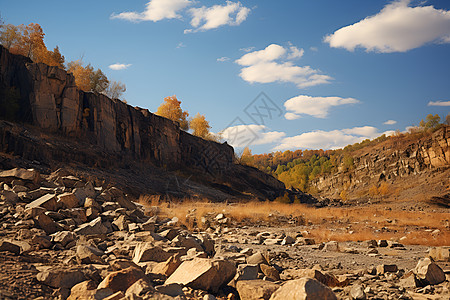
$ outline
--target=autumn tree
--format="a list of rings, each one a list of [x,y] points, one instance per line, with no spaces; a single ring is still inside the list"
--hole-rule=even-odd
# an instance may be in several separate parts
[[[101,69],[97,69],[96,71],[92,71],[89,75],[90,87],[90,91],[98,93],[102,93],[106,91],[109,85],[109,81],[106,76],[102,71]]]
[[[175,95],[168,97],[164,98],[164,102],[159,106],[156,112],[157,115],[170,119],[170,120],[178,122],[181,129],[185,130],[189,130],[189,123],[187,119],[189,115],[187,111],[183,111],[181,108],[181,101],[179,101]]]
[[[0,37],[0,41],[3,46],[11,50],[12,46],[15,45],[16,47],[19,45],[22,35],[22,30],[21,26],[16,26],[12,24],[6,24],[1,27]]]
[[[205,116],[198,113],[197,113],[194,118],[192,118],[189,122],[189,126],[192,131],[193,131],[193,135],[206,139],[208,138],[210,134],[209,130],[211,127],[208,121],[206,121]]]
[[[89,63],[87,66],[83,66],[83,62],[80,60],[76,60],[78,61],[73,61],[68,63],[67,65],[68,69],[68,72],[73,74],[75,78],[75,82],[78,88],[84,91],[90,91],[91,89],[91,76],[93,72],[93,68]]]
[[[419,125],[421,128],[426,129],[432,129],[437,127],[440,123],[440,117],[437,113],[433,116],[432,114],[428,114],[425,120],[425,121],[422,119]]]
[[[109,98],[114,99],[119,99],[123,94],[126,90],[126,85],[122,83],[119,81],[111,81],[106,89],[105,93]]]

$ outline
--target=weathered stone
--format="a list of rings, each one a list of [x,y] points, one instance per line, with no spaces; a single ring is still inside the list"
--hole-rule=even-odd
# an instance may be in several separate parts
[[[267,264],[268,266],[268,262],[261,252],[256,252],[256,253],[248,257],[247,258],[246,260],[248,264]]]
[[[326,273],[314,268],[315,269],[290,269],[284,270],[280,277],[282,280],[299,279],[305,277],[314,279],[327,286],[332,287],[341,286],[341,283],[334,275]]]
[[[102,260],[101,257],[104,253],[100,250],[91,246],[85,245],[78,245],[76,251],[76,255],[78,263],[83,264],[104,264],[103,258]]]
[[[246,280],[253,280],[257,279],[258,273],[258,265],[256,264],[241,264],[237,266],[237,269],[236,274],[234,279],[235,281]]]
[[[38,206],[38,207],[27,208],[24,210],[25,218],[34,218],[39,215],[45,213],[47,210],[45,208],[41,207]]]
[[[50,249],[53,245],[51,241],[50,237],[46,236],[33,236],[31,240],[31,242],[34,246],[38,246],[39,249]]]
[[[150,242],[142,242],[137,244],[134,250],[133,255],[133,262],[137,264],[137,263],[149,261],[163,262],[169,259],[169,258],[172,254],[169,253],[162,249],[161,247],[157,246]]]
[[[47,210],[56,211],[58,207],[57,203],[57,199],[55,194],[47,194],[43,196],[26,205],[25,209],[37,207],[43,207],[47,209]]]
[[[419,280],[423,281],[425,285],[426,284],[434,285],[439,284],[446,280],[445,274],[441,268],[429,258],[425,258],[420,260],[414,270],[414,272],[417,276]]]
[[[98,285],[97,289],[104,288],[109,288],[115,292],[120,291],[125,291],[133,284],[137,281],[141,279],[146,280],[145,274],[142,270],[131,267],[122,270],[109,273],[99,285]]]
[[[297,280],[288,281],[273,293],[270,300],[284,300],[288,299],[305,300],[311,299],[332,300],[337,300],[336,296],[330,288],[322,284],[315,279],[307,278],[302,278]]]
[[[274,281],[276,281],[280,280],[280,276],[278,271],[272,266],[270,266],[265,264],[261,264],[259,265],[262,272],[266,277]]]
[[[409,271],[400,278],[399,282],[399,286],[403,287],[404,288],[412,288],[419,287],[420,285],[419,281],[417,280],[416,276],[413,271]]]
[[[339,245],[340,244],[336,241],[332,241],[325,243],[325,244],[322,250],[325,251],[332,251],[336,252],[340,250]]]
[[[131,267],[139,269],[139,266],[134,263],[134,262],[124,259],[117,259],[110,262],[110,265],[114,271],[117,271]]]
[[[187,249],[194,248],[198,250],[199,251],[203,251],[203,247],[201,245],[194,237],[190,236],[184,237],[186,236],[179,235],[172,240],[172,245],[179,247],[184,247]]]
[[[0,251],[6,251],[16,254],[14,255],[19,255],[21,252],[21,246],[14,241],[8,240],[3,240],[1,241],[0,242]]]
[[[388,247],[389,244],[388,244],[387,240],[379,240],[378,242],[378,246],[381,247]]]
[[[66,288],[70,289],[76,284],[86,280],[85,274],[78,269],[73,269],[65,267],[54,267],[46,271],[41,272],[37,274],[37,280],[45,284],[54,288]]]
[[[97,285],[93,280],[89,280],[78,283],[71,288],[70,295],[67,300],[92,300],[103,299],[113,294],[113,291],[110,289],[96,289]]]
[[[64,247],[66,247],[68,244],[76,239],[76,234],[72,233],[74,232],[66,231],[61,231],[52,235],[52,241],[55,243],[59,243]]]
[[[383,264],[382,265],[378,265],[376,269],[377,270],[377,274],[384,274],[388,272],[393,273],[394,273],[398,271],[398,269],[397,265],[393,265]]]
[[[358,284],[354,284],[351,288],[350,292],[350,296],[355,300],[364,300],[366,299],[366,295],[362,286]]]
[[[161,262],[152,267],[152,273],[158,274],[162,274],[168,277],[180,266],[182,262],[179,254],[174,254],[176,255],[173,255],[168,259],[164,262]]]
[[[33,169],[32,169],[15,168],[10,170],[0,171],[0,177],[1,179],[11,177],[18,178],[24,180],[32,181],[32,182],[36,183],[39,181],[40,177],[39,172]]]
[[[0,199],[1,201],[5,201],[9,203],[14,204],[17,202],[18,202],[19,198],[17,194],[13,191],[5,190],[1,190],[0,193]]]
[[[287,236],[282,240],[281,245],[290,245],[295,243],[297,241],[291,236]]]
[[[314,239],[311,238],[299,237],[297,238],[295,243],[299,245],[314,245],[316,243]]]
[[[119,230],[123,231],[123,230],[127,231],[128,229],[128,225],[129,223],[126,217],[127,216],[122,215],[112,222]]]
[[[72,193],[64,193],[62,194],[57,196],[57,202],[59,207],[68,208],[74,208],[79,206],[79,201],[77,197]]]
[[[275,239],[267,238],[269,239],[265,239],[263,242],[264,245],[277,245],[281,244],[282,240],[283,239],[273,238]]]
[[[151,283],[146,280],[142,279],[140,279],[135,282],[126,290],[125,294],[126,296],[131,295],[141,296],[149,292],[154,290],[154,289]]]
[[[104,300],[119,300],[124,299],[125,296],[123,292],[121,291],[119,291],[103,299]]]
[[[102,223],[101,217],[97,217],[97,218],[88,223],[83,224],[78,227],[78,228],[74,230],[74,232],[80,235],[88,235],[105,234],[109,231],[108,230]]]
[[[56,232],[57,231],[61,230],[61,226],[55,222],[48,216],[45,214],[39,214],[39,215],[35,217],[36,222],[40,228],[44,230],[47,234],[51,234]]]
[[[262,299],[266,300],[270,299],[271,295],[280,287],[279,285],[268,281],[262,280],[242,280],[237,282],[236,286],[239,296],[241,300],[258,300]]]
[[[166,281],[165,284],[178,283],[196,289],[209,290],[207,291],[217,292],[222,285],[226,284],[234,277],[236,270],[235,264],[229,261],[212,259],[196,258],[192,260],[183,262]]]
[[[168,295],[172,297],[183,296],[184,296],[184,293],[181,285],[177,283],[169,283],[171,284],[167,284],[156,286],[155,285],[155,290],[160,293]]]

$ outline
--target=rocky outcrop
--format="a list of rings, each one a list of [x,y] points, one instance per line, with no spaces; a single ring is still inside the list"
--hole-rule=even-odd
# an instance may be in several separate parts
[[[0,112],[0,119],[9,120],[15,123],[0,122],[0,151],[16,155],[50,165],[52,161],[81,163],[86,165],[107,168],[128,167],[134,164],[149,168],[159,167],[164,170],[188,170],[188,176],[193,173],[204,183],[232,195],[251,194],[259,198],[273,198],[284,191],[284,184],[270,176],[255,169],[234,164],[234,149],[227,144],[204,140],[181,130],[178,123],[156,115],[143,108],[133,107],[117,99],[111,99],[101,94],[81,91],[76,87],[73,75],[61,69],[40,63],[33,63],[25,57],[10,54],[6,49],[0,46],[0,93],[10,95],[0,100],[2,105],[13,103],[10,107],[18,107],[15,111]],[[43,134],[30,134],[31,128],[17,128],[16,123],[31,125]]]
[[[368,151],[362,153],[357,153],[353,155],[353,169],[346,171],[341,170],[334,174],[322,176],[314,180],[311,184],[324,196],[339,197],[339,193],[344,189],[361,188],[367,188],[373,185],[378,186],[380,182],[395,183],[399,183],[414,178],[417,186],[419,177],[432,177],[433,171],[438,171],[441,173],[448,172],[450,168],[450,126],[443,126],[432,134],[419,139],[401,143],[400,147],[390,144],[381,144]]]

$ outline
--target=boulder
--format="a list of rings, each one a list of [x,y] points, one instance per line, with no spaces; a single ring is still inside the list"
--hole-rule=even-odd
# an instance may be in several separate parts
[[[70,296],[66,300],[92,300],[103,299],[113,294],[113,291],[110,289],[96,289],[97,285],[94,281],[90,280],[86,280],[77,284],[72,287],[70,291]]]
[[[52,241],[55,243],[59,243],[64,247],[65,247],[70,243],[76,239],[76,234],[70,231],[60,231],[52,235]]]
[[[336,252],[340,250],[339,245],[340,244],[336,241],[332,241],[325,243],[325,244],[322,250],[325,251],[332,251]]]
[[[312,278],[327,286],[332,287],[342,286],[341,282],[333,275],[326,273],[314,268],[315,269],[298,269],[296,270],[292,269],[288,269],[283,272],[281,277],[283,280],[290,279],[299,279],[304,277],[308,278]]]
[[[51,234],[56,232],[62,229],[61,226],[54,221],[50,217],[45,214],[41,214],[37,216],[36,215],[35,219],[38,226],[42,229],[48,234]]]
[[[126,296],[136,295],[137,296],[142,296],[149,292],[154,290],[154,289],[151,283],[146,280],[142,279],[140,279],[135,282],[126,290],[125,295]]]
[[[75,228],[74,232],[80,235],[90,235],[105,234],[109,231],[108,230],[102,223],[101,217],[97,217],[97,218],[88,223],[85,223],[81,225],[76,229]]]
[[[383,265],[378,265],[376,269],[378,275],[384,274],[390,272],[390,273],[394,273],[398,271],[398,269],[397,265],[385,264],[381,264]]]
[[[16,254],[14,255],[19,255],[21,252],[21,248],[19,244],[14,241],[8,240],[4,240],[0,241],[0,251],[6,251]]]
[[[57,196],[57,203],[59,207],[68,208],[74,208],[79,206],[79,201],[77,197],[72,193],[64,193],[62,194]]]
[[[179,254],[175,254],[170,257],[165,262],[161,262],[152,267],[152,273],[158,274],[162,274],[168,277],[180,266],[182,262]]]
[[[257,264],[241,264],[237,266],[237,268],[236,275],[234,279],[235,281],[246,280],[253,280],[257,279],[259,269]]]
[[[1,201],[5,201],[9,203],[14,204],[17,202],[18,202],[19,198],[17,194],[13,191],[5,190],[1,190],[0,193],[0,199]]]
[[[364,300],[366,299],[366,295],[363,288],[360,284],[355,284],[351,287],[350,292],[350,296],[355,300]]]
[[[120,291],[125,291],[138,280],[142,279],[146,281],[145,273],[141,270],[136,268],[132,267],[118,271],[115,271],[108,274],[104,279],[98,286],[97,289],[105,288],[109,288],[115,292]]]
[[[444,282],[446,278],[445,274],[441,268],[429,258],[424,258],[419,261],[414,271],[420,281],[422,281],[424,285],[435,285]]]
[[[83,264],[104,264],[103,258],[102,260],[101,257],[104,253],[100,250],[94,247],[86,245],[78,245],[76,251],[76,256],[78,263]]]
[[[166,281],[165,284],[176,283],[196,289],[200,289],[215,292],[217,292],[220,287],[227,283],[235,276],[236,268],[233,262],[224,260],[199,258],[196,258],[192,260],[183,262]]]
[[[57,199],[55,194],[47,194],[43,196],[26,205],[25,209],[37,207],[43,207],[47,209],[47,210],[56,211],[58,207],[57,203]]]
[[[81,270],[77,268],[59,267],[53,267],[46,271],[41,272],[37,274],[37,280],[48,286],[55,288],[64,288],[71,289],[75,285],[81,282],[87,280],[84,274]]]
[[[413,271],[409,271],[401,277],[399,281],[399,286],[405,288],[415,288],[420,286],[420,284],[416,277],[416,276]]]
[[[149,242],[141,242],[136,245],[136,246],[133,253],[133,262],[137,264],[137,263],[149,261],[163,262],[169,259],[169,258],[172,254],[167,252],[160,247],[159,246],[155,246],[153,243]]]
[[[280,280],[280,276],[278,271],[272,266],[271,266],[264,264],[260,264],[260,267],[261,271],[265,276],[271,280],[276,281]]]
[[[248,264],[267,264],[268,266],[268,262],[261,252],[256,252],[256,253],[248,257],[247,258],[246,260]]]
[[[183,288],[180,284],[176,283],[169,283],[171,284],[167,284],[156,286],[155,285],[155,290],[160,293],[171,296],[171,297],[184,296]]]
[[[313,299],[330,300],[337,300],[336,296],[330,288],[326,286],[314,279],[310,278],[300,278],[302,279],[288,281],[273,293],[270,300],[284,300],[288,299],[305,300]]]
[[[280,286],[277,284],[268,281],[262,280],[241,280],[236,283],[236,288],[238,292],[239,296],[241,300],[261,300],[259,299],[269,300],[272,295]]]

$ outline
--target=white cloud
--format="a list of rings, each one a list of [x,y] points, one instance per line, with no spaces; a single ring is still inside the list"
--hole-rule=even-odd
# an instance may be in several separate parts
[[[249,52],[255,49],[255,47],[248,47],[246,48],[241,48],[238,50],[245,52]]]
[[[186,46],[183,42],[179,42],[176,48],[177,48],[177,49],[186,47]]]
[[[131,64],[127,64],[117,63],[115,64],[109,65],[109,68],[113,70],[122,70],[126,69],[131,66]]]
[[[428,106],[450,106],[450,101],[430,101],[428,104]]]
[[[385,125],[393,125],[397,123],[397,121],[393,120],[388,120],[383,123]]]
[[[304,49],[298,49],[297,47],[293,46],[292,46],[289,48],[291,52],[290,53],[287,58],[287,59],[291,60],[292,59],[296,59],[301,58],[304,54]]]
[[[225,62],[230,60],[230,58],[228,57],[221,57],[216,59],[218,60],[216,61],[221,62]]]
[[[294,65],[290,60],[301,57],[304,51],[291,45],[288,50],[281,46],[276,44],[272,44],[261,50],[251,52],[234,61],[243,67],[240,73],[240,77],[246,81],[252,83],[290,82],[296,84],[299,88],[303,88],[329,82],[332,78],[327,75],[319,74],[319,71],[307,66],[302,67]]]
[[[309,115],[318,118],[326,118],[329,112],[330,108],[342,105],[359,103],[359,101],[353,98],[329,97],[313,97],[305,95],[299,95],[288,100],[283,104],[288,112],[285,114],[285,118],[289,120],[299,119],[302,115]]]
[[[236,2],[226,1],[226,5],[215,5],[211,7],[203,6],[199,8],[193,8],[189,9],[189,13],[192,15],[192,19],[190,23],[192,27],[196,28],[195,31],[201,31],[213,29],[217,28],[224,25],[240,25],[244,21],[245,21],[251,9],[243,6],[240,2]],[[184,31],[187,33],[194,31],[191,29],[189,29]]]
[[[150,0],[146,5],[145,11],[141,12],[124,12],[117,14],[112,14],[111,17],[113,19],[122,19],[135,22],[144,21],[151,21],[156,22],[164,19],[168,19],[181,18],[181,17],[178,13],[193,2],[189,0]]]
[[[221,137],[225,139],[228,143],[234,147],[244,147],[252,145],[270,144],[278,141],[285,136],[284,132],[271,131],[267,131],[267,127],[263,125],[249,124],[251,125],[240,125],[229,127],[223,130],[220,134]]]
[[[382,134],[391,135],[391,131],[382,133],[378,132],[377,128],[370,126],[364,126],[362,127],[356,127],[348,129],[325,131],[319,130],[303,133],[299,135],[291,137],[287,137],[281,140],[280,144],[276,146],[273,150],[276,151],[290,150],[302,148],[313,149],[335,149],[342,148],[348,145],[360,142],[366,139],[372,139],[382,135]]]
[[[318,50],[318,48],[316,47],[310,47],[310,50],[314,52],[317,52]]]
[[[365,48],[368,51],[373,51],[385,53],[396,52],[405,52],[431,42],[450,43],[450,11],[440,9],[436,9],[432,6],[410,6],[411,0],[398,0],[387,5],[377,14],[366,18],[354,24],[341,28],[332,34],[325,37],[325,42],[329,43],[331,47],[338,48],[344,48],[352,52],[357,47]]]

